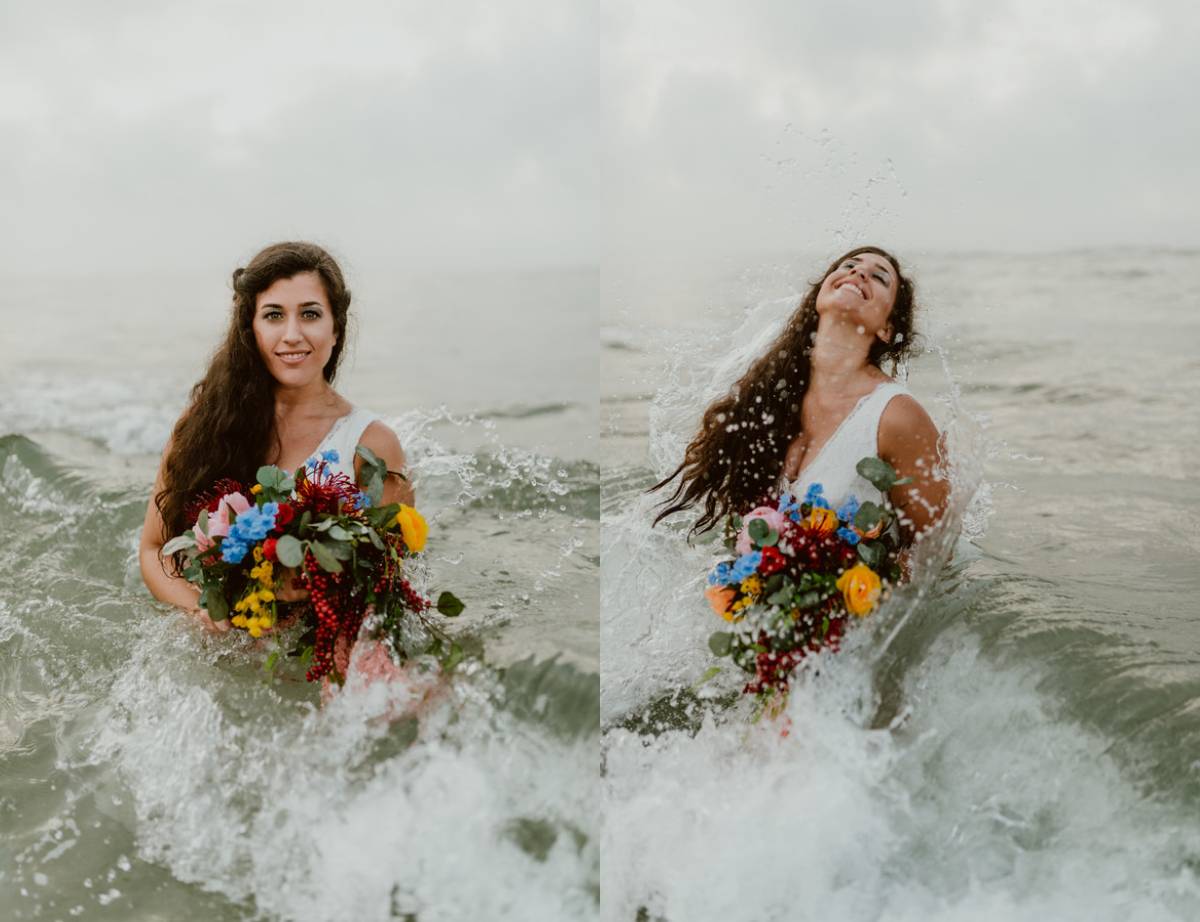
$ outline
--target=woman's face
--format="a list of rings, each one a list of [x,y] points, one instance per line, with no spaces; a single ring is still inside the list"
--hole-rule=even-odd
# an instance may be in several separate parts
[[[895,270],[887,258],[874,253],[867,252],[844,258],[824,280],[818,293],[816,305],[819,314],[834,311],[843,314],[848,321],[862,327],[864,333],[890,342],[892,332],[888,319],[895,302],[898,282]]]
[[[337,341],[333,315],[323,284],[317,272],[305,271],[290,278],[278,280],[257,296],[253,327],[259,351],[268,370],[282,386],[303,386],[320,377]]]

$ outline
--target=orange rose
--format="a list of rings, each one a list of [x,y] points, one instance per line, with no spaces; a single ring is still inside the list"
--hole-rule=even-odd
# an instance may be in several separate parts
[[[837,514],[834,510],[814,506],[803,524],[807,527],[816,531],[821,534],[826,534],[836,531],[840,524]]]
[[[838,578],[836,586],[843,594],[847,610],[854,615],[861,617],[868,615],[877,605],[882,587],[880,577],[864,563],[859,563],[846,571]]]
[[[711,586],[705,590],[705,595],[714,612],[727,620],[734,620],[730,609],[737,594],[735,590],[727,586]]]

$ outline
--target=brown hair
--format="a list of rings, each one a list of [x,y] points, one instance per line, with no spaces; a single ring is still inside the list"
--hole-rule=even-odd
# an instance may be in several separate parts
[[[830,264],[819,280],[810,283],[810,288],[769,349],[752,364],[727,395],[713,402],[704,413],[698,434],[690,441],[681,464],[668,476],[649,489],[651,493],[679,480],[670,496],[665,499],[653,524],[672,514],[700,504],[704,510],[689,534],[701,533],[712,528],[731,512],[744,513],[772,494],[780,476],[788,447],[798,427],[803,398],[809,385],[812,348],[818,325],[816,303],[821,284],[845,259],[870,252],[888,259],[897,275],[896,297],[889,319],[894,334],[890,344],[874,339],[867,360],[877,367],[890,360],[893,371],[913,349],[914,286],[904,275],[897,259],[879,247],[863,246],[844,254]]]
[[[310,270],[320,276],[331,310],[337,339],[322,373],[326,381],[333,382],[342,353],[351,297],[338,264],[322,247],[306,242],[282,242],[266,247],[232,275],[233,300],[229,326],[222,344],[213,355],[203,378],[193,386],[188,406],[173,429],[170,453],[164,458],[164,489],[154,497],[165,527],[164,540],[181,533],[193,523],[185,520],[189,504],[224,477],[250,485],[272,447],[280,448],[275,425],[274,381],[258,350],[253,325],[257,296],[276,282]]]

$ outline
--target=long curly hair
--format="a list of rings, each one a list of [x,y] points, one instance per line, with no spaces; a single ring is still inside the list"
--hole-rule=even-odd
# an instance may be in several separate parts
[[[703,510],[688,535],[707,532],[731,513],[744,513],[769,496],[778,482],[788,447],[800,428],[800,409],[811,378],[811,354],[818,326],[817,297],[822,283],[844,260],[866,252],[882,256],[892,264],[897,278],[896,298],[889,319],[894,333],[890,343],[874,339],[867,360],[879,369],[888,361],[893,372],[913,350],[914,287],[895,257],[881,248],[865,246],[851,250],[832,262],[818,280],[811,282],[809,289],[773,344],[754,362],[727,395],[713,402],[704,412],[698,434],[690,441],[679,467],[649,490],[655,492],[678,480],[672,493],[664,499],[653,524],[672,514],[700,504]]]
[[[243,484],[254,483],[256,472],[272,451],[280,448],[275,422],[274,380],[260,355],[253,328],[257,296],[279,281],[310,270],[320,277],[331,309],[337,339],[322,374],[327,382],[333,382],[342,355],[351,297],[338,264],[324,248],[308,242],[282,242],[266,247],[232,275],[233,299],[229,325],[223,342],[215,352],[202,379],[192,387],[189,404],[173,429],[170,450],[163,463],[164,487],[154,498],[165,527],[164,540],[181,533],[193,523],[187,520],[190,507],[219,481],[227,478]]]

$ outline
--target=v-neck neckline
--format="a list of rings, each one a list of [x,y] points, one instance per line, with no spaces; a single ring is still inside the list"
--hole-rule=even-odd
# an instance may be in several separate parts
[[[892,382],[886,381],[881,381],[870,391],[859,399],[854,406],[838,425],[831,436],[823,443],[811,461],[807,464],[792,478],[788,482],[792,484],[800,482],[807,472],[811,471],[819,462],[828,448],[839,436],[849,421],[853,418],[863,405],[867,401],[881,388]]]

